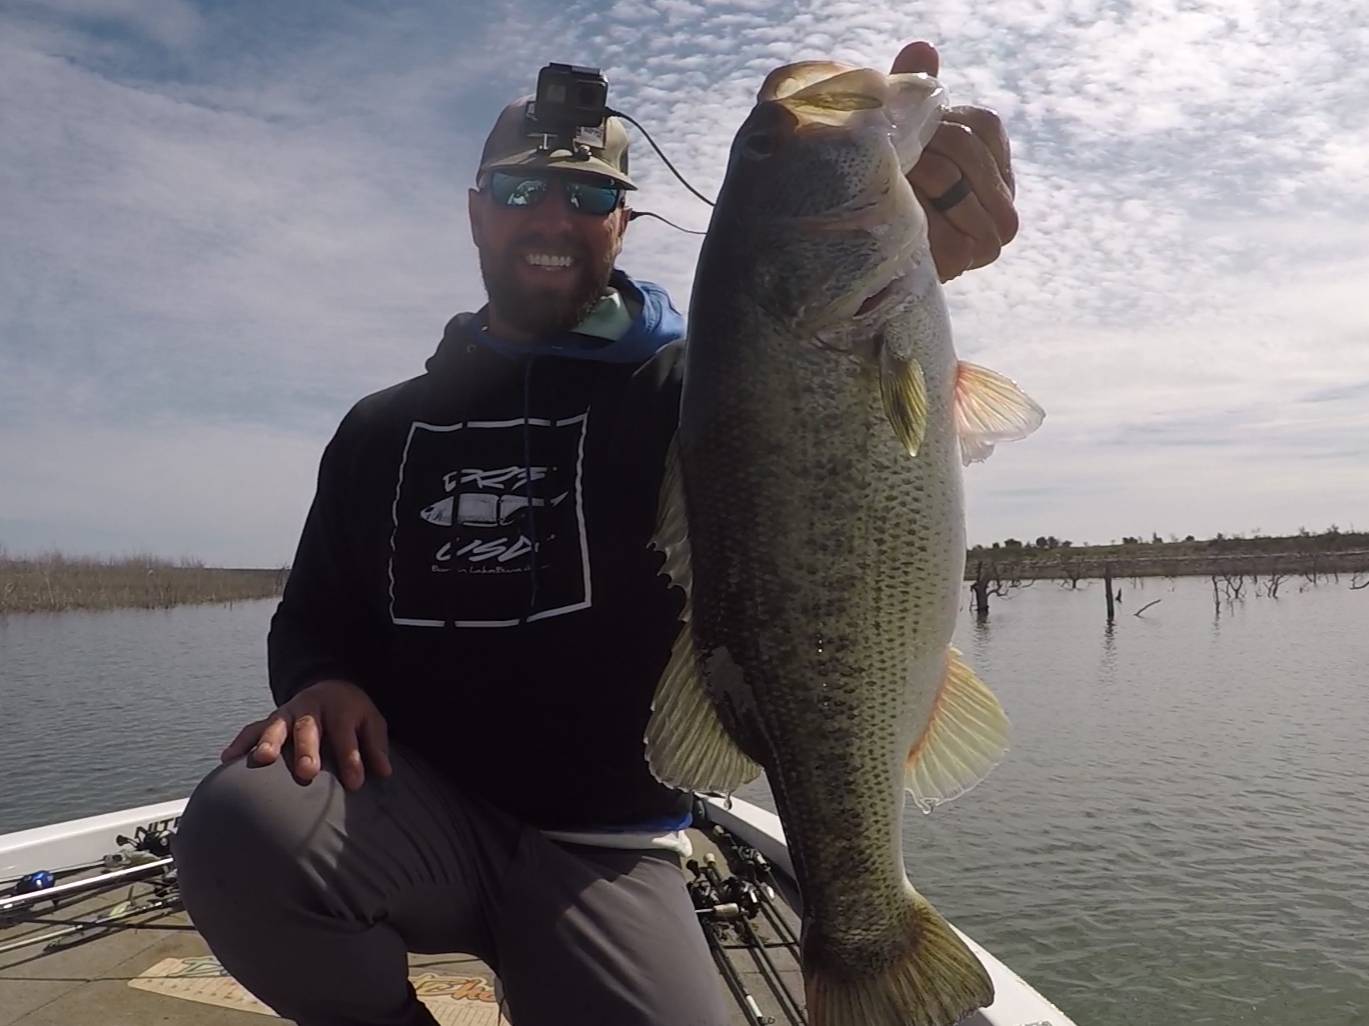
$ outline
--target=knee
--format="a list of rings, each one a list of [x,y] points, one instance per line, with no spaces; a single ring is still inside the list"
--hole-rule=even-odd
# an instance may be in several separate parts
[[[288,885],[293,857],[307,844],[308,824],[320,822],[326,811],[330,781],[321,777],[305,788],[296,782],[282,759],[269,766],[250,767],[242,759],[216,768],[203,779],[192,794],[178,824],[172,844],[181,891],[193,915],[194,907],[208,902],[270,900],[273,889]]]

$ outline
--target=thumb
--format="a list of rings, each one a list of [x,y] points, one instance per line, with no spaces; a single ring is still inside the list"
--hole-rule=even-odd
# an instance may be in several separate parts
[[[924,73],[935,77],[939,70],[939,56],[934,46],[928,42],[918,41],[906,45],[896,57],[891,70],[892,74],[913,73]]]

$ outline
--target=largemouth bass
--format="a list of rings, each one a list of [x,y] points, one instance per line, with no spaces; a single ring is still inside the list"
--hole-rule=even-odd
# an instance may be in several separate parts
[[[689,594],[686,623],[657,691],[646,739],[651,770],[666,784],[729,793],[765,769],[784,826],[803,898],[802,963],[812,1026],[945,1026],[992,1002],[993,986],[979,961],[907,879],[902,838],[905,788],[924,810],[968,791],[1003,757],[1009,726],[998,702],[951,647],[965,559],[961,463],[986,457],[996,442],[1023,437],[1041,422],[1043,411],[1005,377],[958,361],[920,207],[905,177],[938,124],[944,94],[934,79],[811,62],[773,71],[732,146],[728,170],[701,253],[690,311],[679,427],[663,493],[656,544],[667,553],[666,570]]]

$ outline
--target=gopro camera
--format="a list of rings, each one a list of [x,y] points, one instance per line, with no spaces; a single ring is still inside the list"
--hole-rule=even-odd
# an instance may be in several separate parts
[[[526,114],[528,136],[541,137],[543,149],[559,148],[602,147],[604,143],[604,124],[608,115],[607,100],[607,80],[599,69],[559,63],[549,63],[539,71],[536,95]]]

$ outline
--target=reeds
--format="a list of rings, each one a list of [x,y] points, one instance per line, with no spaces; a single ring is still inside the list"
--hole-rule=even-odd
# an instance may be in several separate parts
[[[185,558],[173,561],[142,554],[112,559],[68,556],[56,551],[25,557],[11,557],[0,547],[0,614],[90,609],[137,608],[168,608],[182,604],[223,603],[270,597],[281,593],[289,569],[227,569],[206,567],[198,560]]]

